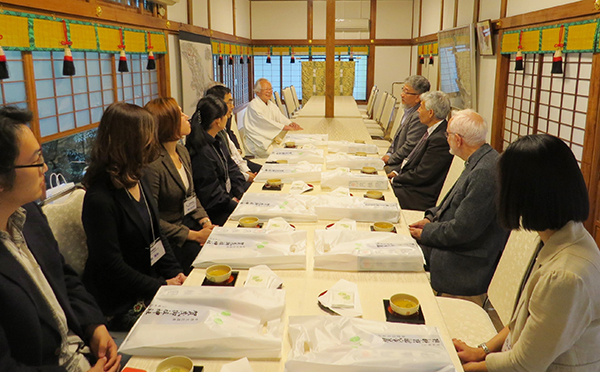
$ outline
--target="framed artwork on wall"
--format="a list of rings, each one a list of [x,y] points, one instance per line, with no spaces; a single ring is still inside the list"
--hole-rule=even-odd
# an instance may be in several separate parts
[[[477,36],[479,51],[480,55],[494,55],[494,51],[492,39],[492,33],[490,20],[489,19],[477,23]]]

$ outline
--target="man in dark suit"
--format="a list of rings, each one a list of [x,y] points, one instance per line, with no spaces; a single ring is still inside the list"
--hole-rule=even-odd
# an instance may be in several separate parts
[[[51,230],[40,208],[31,202],[41,197],[44,191],[44,172],[48,169],[41,153],[41,148],[35,137],[26,124],[32,117],[31,112],[12,107],[1,107],[0,112],[0,194],[0,302],[2,306],[0,313],[0,370],[4,372],[63,371],[117,372],[120,367],[120,358],[117,354],[117,347],[104,325],[104,318],[93,298],[85,289],[74,270],[65,264]],[[98,360],[92,368],[79,349],[84,343],[89,345],[93,354]]]
[[[424,210],[435,205],[452,161],[452,156],[449,152],[449,147],[445,137],[447,123],[446,119],[451,109],[450,101],[446,94],[440,91],[423,93],[420,97],[421,102],[418,110],[420,121],[428,128],[413,149],[400,164],[392,170],[393,174],[391,180],[394,192],[399,201],[400,205],[403,209],[418,210]]]
[[[391,171],[402,164],[402,162],[415,146],[428,128],[419,120],[419,114],[417,111],[420,105],[420,95],[430,90],[430,84],[428,80],[422,76],[418,75],[413,75],[407,79],[402,90],[401,96],[402,104],[404,111],[400,126],[391,145],[382,159],[386,163],[385,170],[389,178],[395,177],[395,174]]]
[[[480,295],[485,294],[510,232],[500,227],[497,220],[496,197],[497,190],[496,165],[499,155],[486,141],[487,127],[482,117],[472,110],[463,110],[455,114],[448,123],[447,138],[451,152],[465,161],[465,168],[453,187],[444,198],[441,204],[426,211],[424,219],[409,226],[411,234],[421,245],[430,270],[432,287],[440,294],[464,296],[476,296],[470,299],[481,304],[483,299]]]

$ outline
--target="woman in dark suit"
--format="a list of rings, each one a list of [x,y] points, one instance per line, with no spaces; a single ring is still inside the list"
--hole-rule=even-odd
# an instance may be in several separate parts
[[[109,329],[121,331],[131,327],[152,299],[157,290],[163,285],[181,285],[186,278],[160,228],[158,212],[149,187],[142,178],[142,168],[158,156],[158,144],[156,136],[156,126],[152,115],[142,108],[132,104],[118,102],[109,106],[102,117],[92,152],[90,166],[82,182],[87,190],[84,201],[82,219],[87,238],[89,254],[83,278],[85,285],[95,297],[108,321]]]
[[[217,134],[226,127],[228,108],[222,99],[207,95],[198,102],[196,111],[192,119],[192,127],[190,135],[187,139],[186,145],[191,156],[193,174],[196,193],[214,224],[220,225],[224,224],[237,205],[244,192],[245,180],[229,153],[227,146]]]
[[[44,161],[41,147],[27,124],[33,117],[31,112],[13,107],[0,107],[0,196],[0,332],[0,370],[4,372],[37,372],[62,371],[117,372],[120,368],[120,358],[117,354],[117,347],[104,325],[104,318],[93,298],[85,289],[76,272],[65,263],[49,225],[39,206],[33,202],[41,198],[45,190],[44,174],[48,169]],[[82,353],[68,346],[87,343],[97,361],[92,367]]]
[[[188,118],[182,111],[173,98],[158,98],[148,103],[145,107],[154,117],[158,128],[158,139],[161,145],[159,158],[150,164],[145,170],[145,177],[151,189],[152,194],[157,202],[160,216],[160,226],[163,232],[167,237],[177,259],[187,276],[191,270],[191,265],[210,234],[213,227],[210,218],[195,195],[190,156],[184,146],[178,143],[181,138],[190,134],[191,128]]]

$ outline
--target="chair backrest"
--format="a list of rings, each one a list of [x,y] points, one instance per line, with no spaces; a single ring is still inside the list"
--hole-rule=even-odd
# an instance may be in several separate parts
[[[384,134],[387,130],[391,121],[393,115],[396,102],[396,98],[389,94],[386,100],[386,101],[382,115],[380,119],[380,123],[384,132]]]
[[[289,114],[292,115],[296,110],[295,102],[291,91],[290,88],[285,88],[283,91],[283,95],[285,103],[285,105]]]
[[[373,95],[373,100],[370,108],[367,108],[367,114],[369,118],[373,118],[373,112],[377,103],[381,97],[380,97],[382,92],[381,92],[377,89],[373,92],[372,97]]]
[[[299,109],[301,108],[295,87],[292,84],[290,87],[295,104],[296,108]]]
[[[232,119],[231,125],[231,129],[235,135],[238,140],[240,144],[242,156],[245,156],[245,149],[243,144],[244,140],[241,136],[238,128],[236,116],[238,115],[233,115],[231,119]]]
[[[441,190],[436,205],[440,205],[443,199],[447,193],[452,187],[458,179],[464,169],[464,160],[457,156],[454,156],[452,162]]]
[[[384,92],[383,94],[378,95],[378,98],[376,104],[375,102],[375,107],[373,113],[373,120],[374,120],[379,123],[382,115],[385,104],[387,100],[388,93]]]
[[[86,237],[81,218],[82,209],[85,190],[76,187],[68,196],[50,204],[44,205],[42,208],[59,246],[60,251],[68,264],[82,277],[88,255],[88,251],[86,241]]]
[[[371,90],[370,93],[367,103],[367,114],[369,114],[372,109],[373,103],[375,96],[375,92],[377,91],[377,87],[374,85]]]
[[[247,108],[246,106],[245,108],[239,111],[236,115],[237,120],[236,121],[236,127],[239,134],[238,139],[240,143],[242,152],[242,156],[244,156],[250,153],[247,148],[245,144],[245,131],[244,127],[245,123],[245,116]],[[232,122],[232,126],[233,128],[233,124]]]
[[[393,140],[394,139],[401,124],[402,118],[404,114],[404,110],[400,105],[395,111],[395,117],[392,125],[389,131],[388,130],[385,134],[384,138]]]
[[[489,299],[504,325],[508,324],[512,315],[522,283],[530,262],[536,250],[538,239],[538,234],[532,231],[518,230],[513,230],[511,233],[500,259],[488,289],[488,295]]]
[[[276,103],[283,115],[289,118],[289,114],[288,114],[287,110],[282,103],[281,99],[279,95],[279,92],[275,91],[273,94],[275,98]]]

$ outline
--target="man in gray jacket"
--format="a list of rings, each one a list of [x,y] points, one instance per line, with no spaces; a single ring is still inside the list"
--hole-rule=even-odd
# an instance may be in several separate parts
[[[400,126],[391,145],[382,159],[386,164],[385,171],[390,179],[398,173],[392,173],[393,169],[400,167],[403,161],[419,141],[428,127],[421,123],[417,110],[420,104],[420,94],[430,91],[430,83],[425,77],[418,75],[412,75],[406,81],[402,90],[401,96],[402,104],[404,111]]]
[[[431,274],[431,285],[438,294],[472,297],[473,302],[481,302],[482,294],[486,293],[500,256],[510,233],[500,227],[497,220],[496,195],[497,191],[496,166],[499,155],[486,141],[487,126],[483,118],[473,110],[464,110],[456,113],[449,122],[446,136],[451,152],[465,161],[465,168],[457,181],[438,206],[426,210],[424,219],[409,226],[411,234],[421,245]]]

